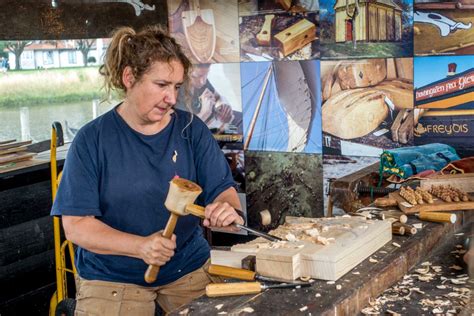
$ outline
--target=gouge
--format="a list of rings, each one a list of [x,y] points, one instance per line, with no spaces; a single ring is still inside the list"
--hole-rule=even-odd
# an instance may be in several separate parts
[[[301,285],[303,282],[298,282],[284,280],[282,279],[266,277],[258,274],[256,272],[244,269],[236,268],[227,266],[211,264],[208,268],[208,273],[212,275],[222,276],[223,277],[237,279],[247,281],[254,281],[256,280],[270,282],[276,282],[294,284]],[[303,283],[306,284],[307,282]]]
[[[240,283],[211,283],[206,286],[206,294],[208,297],[212,297],[231,296],[236,295],[257,294],[264,290],[268,289],[277,288],[291,288],[308,287],[312,285],[306,282],[302,283],[289,283],[273,284],[269,285],[258,282],[242,282]]]
[[[283,240],[280,238],[248,227],[247,226],[234,223],[232,225],[238,228],[243,229],[254,235],[265,238],[266,239],[274,242]],[[194,215],[203,219],[205,218],[205,216],[204,207],[194,204],[187,204],[184,212]]]

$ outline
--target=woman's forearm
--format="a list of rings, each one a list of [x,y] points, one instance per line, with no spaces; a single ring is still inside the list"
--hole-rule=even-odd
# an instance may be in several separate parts
[[[140,258],[139,248],[145,238],[140,236],[119,231],[105,224],[94,217],[89,216],[85,217],[79,216],[62,216],[63,225],[67,239],[83,248],[96,253],[114,255],[122,255],[131,257]]]

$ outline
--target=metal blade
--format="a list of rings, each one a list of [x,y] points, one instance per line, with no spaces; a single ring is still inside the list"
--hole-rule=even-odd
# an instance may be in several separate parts
[[[237,224],[233,224],[238,228],[243,229],[254,235],[265,238],[266,239],[274,242],[279,241],[283,240],[282,239],[278,237],[256,230],[253,229],[243,225]]]
[[[290,281],[282,279],[270,277],[268,277],[256,274],[258,275],[255,276],[256,280],[267,282],[276,282],[281,283],[294,284],[299,285],[308,283],[309,282],[294,281]]]
[[[311,286],[311,283],[306,282],[302,282],[298,283],[294,282],[296,283],[291,283],[273,284],[262,284],[262,289],[281,288],[292,288],[303,287],[307,287]]]

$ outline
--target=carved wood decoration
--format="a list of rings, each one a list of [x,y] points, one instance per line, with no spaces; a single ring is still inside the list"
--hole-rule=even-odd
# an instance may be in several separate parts
[[[146,25],[153,24],[162,24],[166,26],[167,20],[167,10],[166,1],[150,0],[29,0],[21,1],[5,0],[0,2],[0,28],[2,32],[0,40],[37,40],[60,39],[89,38],[100,38],[109,37],[112,30],[120,26],[131,26],[139,29]]]

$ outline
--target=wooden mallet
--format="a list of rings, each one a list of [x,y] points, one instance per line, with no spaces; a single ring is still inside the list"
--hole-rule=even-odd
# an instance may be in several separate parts
[[[162,236],[168,239],[172,236],[179,216],[188,215],[185,208],[191,206],[202,191],[201,187],[193,182],[182,178],[174,178],[170,183],[170,188],[165,202],[165,206],[171,213],[166,226],[163,232]],[[160,266],[149,265],[144,277],[145,281],[148,283],[153,283],[156,279],[160,269]]]

